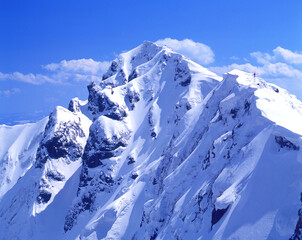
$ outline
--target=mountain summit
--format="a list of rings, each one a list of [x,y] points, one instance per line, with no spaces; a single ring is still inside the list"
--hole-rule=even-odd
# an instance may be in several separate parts
[[[149,42],[145,42],[136,48],[117,57],[98,83],[94,82],[88,85],[88,98],[85,102],[76,98],[71,100],[68,109],[59,106],[46,118],[37,123],[13,126],[0,125],[0,239],[58,239],[96,240],[101,239],[290,239],[300,239],[302,226],[301,186],[302,174],[301,136],[302,132],[302,103],[282,88],[266,82],[250,73],[235,70],[220,77],[182,55],[162,46]]]

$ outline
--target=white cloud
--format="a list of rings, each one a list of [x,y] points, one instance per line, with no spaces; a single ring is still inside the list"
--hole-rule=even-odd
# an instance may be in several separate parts
[[[267,64],[275,60],[275,57],[270,55],[271,54],[265,53],[263,53],[258,51],[256,52],[250,53],[250,56],[254,58],[258,63],[263,64]]]
[[[290,65],[285,63],[278,62],[276,63],[271,63],[267,64],[262,67],[263,71],[263,74],[261,75],[266,75],[274,77],[284,77],[300,79],[302,80],[302,72],[299,70]]]
[[[44,74],[32,74],[34,73],[24,74],[19,72],[9,73],[0,73],[0,81],[3,80],[19,81],[34,84],[52,83],[55,84],[64,84],[76,82],[80,82],[101,81],[102,74],[108,69],[110,62],[104,61],[95,61],[92,59],[79,59],[77,60],[63,60],[57,63],[52,63],[42,66],[44,70]],[[225,66],[210,67],[209,69],[219,74],[225,73],[234,69],[237,69],[249,72],[253,72],[268,79],[302,79],[302,69],[300,64],[302,64],[302,53],[292,51],[279,46],[271,51],[271,54],[263,52],[254,52],[250,54],[250,60],[257,60],[256,64],[247,63],[241,64],[235,63]],[[158,40],[156,44],[165,45],[176,51],[181,53],[195,61],[202,64],[208,64],[214,61],[214,54],[210,47],[204,44],[187,39],[180,41],[175,39],[167,38],[166,39]],[[11,94],[8,90],[2,90],[0,93],[3,96],[7,96]],[[239,60],[235,57],[230,58],[235,62]]]
[[[1,73],[0,71],[0,80],[6,80],[19,81],[28,83],[33,84],[41,84],[47,82],[56,83],[57,81],[45,75],[39,74],[34,74],[30,73],[28,74],[24,74],[19,72],[9,73]]]
[[[282,62],[289,64],[302,64],[302,53],[294,52],[290,50],[278,46],[278,47],[272,50],[273,54],[259,52],[259,51],[251,53],[250,55],[257,60],[258,63],[265,64],[271,63]]]
[[[0,91],[0,98],[1,96],[8,97],[17,93],[21,92],[22,91],[18,88],[11,88],[13,89],[1,90]]]
[[[241,64],[234,63],[226,66],[220,66],[208,68],[218,74],[226,73],[234,69],[238,69],[243,71],[256,73],[256,74],[272,81],[275,79],[286,81],[288,80],[297,81],[302,81],[302,70],[300,64],[302,64],[302,54],[283,48],[280,46],[272,50],[272,54],[256,51],[258,52],[249,53],[251,57],[256,60],[257,64],[253,65],[249,63]]]
[[[236,69],[248,72],[255,73],[258,75],[263,77],[276,78],[302,79],[302,72],[299,70],[285,63],[281,63],[279,62],[277,63],[268,63],[261,66],[255,66],[249,63],[243,64],[236,64],[234,63],[230,65],[226,66],[218,67],[210,67],[209,69],[214,72],[220,75],[224,73],[228,72],[234,69]]]
[[[48,71],[44,74],[32,74],[34,73],[24,74],[19,72],[9,73],[0,73],[0,80],[6,80],[19,81],[37,85],[45,83],[64,84],[74,82],[79,82],[83,81],[88,82],[93,81],[97,81],[101,80],[102,73],[106,71],[110,65],[110,62],[105,61],[101,62],[95,61],[91,59],[80,59],[76,60],[70,60],[68,61],[64,60],[58,63],[51,63],[41,67]]]
[[[44,66],[42,67],[50,71],[60,71],[72,73],[93,74],[100,74],[107,70],[110,66],[110,62],[108,61],[99,62],[94,60],[90,58],[91,59],[87,59],[69,60],[70,61],[63,60],[59,63],[51,63]]]
[[[185,39],[181,41],[174,39],[169,38],[165,38],[165,39],[158,40],[156,43],[160,45],[163,45],[168,47],[175,51],[176,51],[197,62],[198,63],[205,65],[214,62],[214,54],[210,47],[202,43],[197,42],[193,42],[195,41],[189,39]]]
[[[291,51],[287,49],[285,49],[280,46],[273,50],[275,56],[279,57],[278,56],[283,58],[285,62],[293,64],[302,64],[302,53],[294,52]]]

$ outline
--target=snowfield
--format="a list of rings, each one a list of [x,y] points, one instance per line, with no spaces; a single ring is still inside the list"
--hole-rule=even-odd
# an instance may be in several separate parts
[[[302,239],[302,208],[301,204],[302,180],[302,104],[297,98],[278,86],[266,82],[250,73],[234,70],[220,77],[182,55],[162,46],[149,42],[145,42],[136,48],[117,57],[104,75],[101,82],[88,84],[88,98],[85,102],[75,98],[71,100],[68,109],[59,106],[46,118],[37,123],[13,126],[0,125],[0,239],[32,240],[49,239],[64,240],[68,239],[87,240],[110,239],[213,239],[217,240],[234,239]]]

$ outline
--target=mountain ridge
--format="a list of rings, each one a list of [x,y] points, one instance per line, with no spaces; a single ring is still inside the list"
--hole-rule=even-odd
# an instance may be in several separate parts
[[[3,197],[0,201],[0,239],[6,239],[12,236],[16,239],[198,239],[270,239],[297,238],[301,231],[298,211],[301,207],[299,187],[301,180],[301,139],[302,103],[283,89],[268,83],[250,73],[235,70],[220,77],[185,57],[166,48],[150,42],[145,42],[138,47],[120,55],[114,60],[100,83],[88,84],[88,98],[85,102],[74,97],[67,108],[59,107],[36,128],[32,125],[36,132],[29,135],[40,138],[30,152],[32,157],[26,169],[22,170],[18,181],[10,185],[10,190],[2,193]],[[8,166],[1,157],[2,172],[7,173]],[[25,146],[15,152],[21,155],[29,148]],[[0,154],[8,156],[7,146]],[[0,126],[0,135],[5,127]]]

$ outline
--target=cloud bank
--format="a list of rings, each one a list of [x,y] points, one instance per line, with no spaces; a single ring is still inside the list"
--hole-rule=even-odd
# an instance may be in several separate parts
[[[220,75],[235,69],[237,69],[249,72],[254,72],[258,75],[270,81],[279,80],[287,81],[291,79],[293,84],[293,82],[302,80],[302,52],[292,51],[288,49],[278,46],[269,53],[257,51],[249,54],[244,60],[249,62],[240,63],[241,59],[235,56],[228,57],[233,63],[222,66],[212,66],[208,68]],[[110,67],[110,62],[106,61],[95,61],[89,57],[89,59],[63,60],[57,63],[52,63],[42,66],[44,73],[30,73],[26,74],[18,72],[10,73],[0,73],[0,80],[19,81],[37,85],[45,83],[58,84],[67,84],[79,82],[101,81],[101,76]],[[214,62],[214,54],[210,47],[204,44],[189,39],[179,40],[168,38],[157,40],[156,44],[164,45],[203,65],[209,64]],[[11,91],[5,90],[0,91],[1,96],[9,96]]]
[[[250,54],[250,55],[256,59],[258,63],[267,64],[267,63],[278,62],[285,62],[289,64],[300,65],[302,65],[302,53],[292,51],[278,46],[278,47],[272,50],[273,54],[258,52],[254,52]]]
[[[44,74],[32,74],[34,73],[24,74],[19,72],[7,73],[0,73],[0,80],[5,81],[5,80],[18,81],[24,82],[37,85],[45,83],[60,84],[65,84],[75,82],[79,82],[83,81],[88,82],[93,81],[97,81],[101,80],[102,75],[107,69],[110,65],[110,62],[106,61],[101,62],[95,61],[92,59],[80,59],[76,60],[68,60],[70,61],[63,60],[58,63],[50,63],[41,67],[47,72]]]
[[[43,66],[44,69],[55,72],[63,72],[76,73],[81,74],[79,73],[86,74],[92,74],[98,75],[96,74],[101,74],[109,68],[110,62],[105,61],[103,62],[94,61],[94,60],[90,58],[91,59],[85,59],[71,60],[69,61],[63,60],[59,63],[51,63]]]
[[[215,72],[220,75],[223,73],[228,72],[234,69],[237,69],[249,72],[253,72],[260,76],[265,78],[271,80],[277,79],[285,81],[287,80],[302,81],[302,53],[292,51],[278,46],[277,48],[273,49],[271,54],[269,53],[259,51],[250,53],[250,62],[255,62],[254,64],[248,63],[241,64],[233,63],[229,65],[224,66],[220,66],[210,67],[209,69]]]

